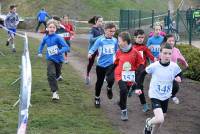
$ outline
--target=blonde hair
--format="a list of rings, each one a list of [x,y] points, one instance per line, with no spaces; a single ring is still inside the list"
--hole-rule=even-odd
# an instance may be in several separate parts
[[[47,28],[50,24],[54,24],[56,27],[57,29],[58,25],[58,22],[56,20],[52,19],[50,19],[47,23]]]

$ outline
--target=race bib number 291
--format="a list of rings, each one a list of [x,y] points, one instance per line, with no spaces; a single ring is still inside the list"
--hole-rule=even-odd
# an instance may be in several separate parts
[[[55,55],[58,54],[58,46],[57,45],[53,45],[55,46],[47,47],[47,49],[49,56]]]

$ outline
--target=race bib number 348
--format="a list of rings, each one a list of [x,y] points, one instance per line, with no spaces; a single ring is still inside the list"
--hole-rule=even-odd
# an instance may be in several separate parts
[[[49,56],[55,55],[58,54],[58,46],[57,45],[53,45],[55,46],[47,47],[47,49]]]
[[[130,81],[134,82],[135,80],[135,71],[122,71],[122,81]]]
[[[169,93],[172,88],[172,83],[170,82],[160,82],[157,86],[157,92],[160,94],[165,94]]]
[[[114,45],[104,45],[103,48],[103,54],[114,54],[115,50],[114,49]]]

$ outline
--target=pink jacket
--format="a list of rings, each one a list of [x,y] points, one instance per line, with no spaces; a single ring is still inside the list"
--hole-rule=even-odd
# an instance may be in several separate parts
[[[175,62],[176,64],[178,62],[186,67],[188,67],[188,64],[185,59],[181,53],[178,48],[174,47],[172,50],[172,54],[171,61]]]

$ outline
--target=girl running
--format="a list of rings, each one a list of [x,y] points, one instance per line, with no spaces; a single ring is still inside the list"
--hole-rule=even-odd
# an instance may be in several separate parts
[[[68,17],[67,15],[63,17],[63,20],[61,24],[64,26],[66,32],[64,38],[66,42],[69,46],[70,48],[71,46],[71,41],[74,36],[74,34],[75,34],[73,25],[71,24],[69,20],[69,15]],[[67,52],[65,52],[64,57],[64,63],[67,64],[69,62],[67,56]]]
[[[160,46],[163,41],[163,39],[164,37],[160,35],[159,34],[161,30],[161,26],[159,25],[155,25],[154,30],[154,36],[150,37],[147,42],[147,46],[151,51],[154,57],[157,58],[159,57],[160,47]]]
[[[170,34],[166,35],[164,38],[164,42],[166,42],[171,45],[172,49],[172,53],[171,60],[172,61],[176,63],[179,62],[184,68],[184,69],[188,68],[188,64],[185,59],[181,53],[179,49],[174,46],[175,44],[175,39],[174,35]],[[171,97],[173,101],[175,104],[179,104],[180,101],[179,100],[176,96],[176,95],[179,90],[179,85],[177,81],[176,83],[175,79],[173,82],[172,95]]]
[[[61,72],[62,62],[64,61],[63,56],[62,54],[70,49],[64,40],[64,39],[55,33],[57,28],[58,24],[56,20],[49,20],[47,23],[47,25],[48,35],[45,36],[40,44],[38,51],[38,57],[42,57],[42,51],[45,45],[47,46],[46,58],[47,60],[47,74],[49,85],[53,94],[52,99],[55,100],[59,100],[59,95],[57,94],[58,88],[57,80],[55,79],[59,78],[60,75],[61,77]]]
[[[101,90],[104,80],[104,79],[106,75],[107,87],[107,95],[109,99],[112,99],[113,95],[112,91],[112,87],[114,83],[114,57],[117,50],[117,39],[113,37],[116,30],[116,28],[115,24],[111,23],[107,23],[105,26],[105,35],[100,37],[96,40],[94,44],[89,51],[88,56],[89,59],[91,59],[93,54],[98,50],[99,53],[97,62],[96,71],[97,79],[95,87],[95,107],[99,108],[100,106],[100,96]]]
[[[119,34],[118,39],[119,49],[116,54],[115,67],[115,78],[118,83],[120,90],[120,98],[119,105],[121,109],[121,120],[125,121],[128,120],[127,103],[127,95],[128,91],[133,85],[137,79],[135,78],[138,70],[142,69],[143,68],[144,70],[144,61],[141,55],[137,50],[133,48],[131,42],[131,38],[128,32],[123,32]],[[144,100],[145,102],[145,97]]]
[[[104,34],[104,31],[102,27],[103,22],[103,18],[100,16],[95,16],[89,20],[88,23],[93,25],[91,31],[90,29],[89,44],[89,51],[91,48],[94,44],[97,39]],[[85,83],[88,84],[90,83],[90,76],[89,74],[94,63],[95,59],[96,55],[97,57],[98,51],[95,51],[92,56],[93,57],[89,58],[87,68]]]
[[[168,101],[171,96],[172,90],[173,81],[181,82],[181,70],[179,66],[175,63],[170,61],[171,59],[172,51],[172,47],[168,44],[164,44],[161,48],[160,56],[160,60],[155,62],[151,64],[142,72],[138,81],[137,89],[139,89],[142,87],[141,85],[143,82],[145,74],[151,74],[152,76],[150,83],[149,91],[149,95],[150,99],[151,99],[154,116],[153,118],[147,118],[144,130],[144,134],[154,134],[158,132],[158,130],[164,122],[164,118],[166,115],[168,107]]]

